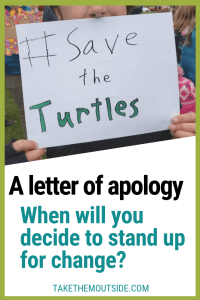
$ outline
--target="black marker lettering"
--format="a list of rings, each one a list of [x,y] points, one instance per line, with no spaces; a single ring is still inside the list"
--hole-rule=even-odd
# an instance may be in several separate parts
[[[76,48],[77,48],[77,49],[79,52],[79,54],[74,58],[69,61],[71,61],[75,60],[77,57],[78,59],[78,57],[81,53],[80,49],[78,48],[79,47],[69,41],[69,38],[72,33],[76,30],[79,28],[77,28],[75,29],[68,35],[67,39],[68,43],[72,45]]]
[[[105,40],[108,47],[111,53],[112,54],[113,54],[114,48],[119,35],[117,35],[115,42],[112,49],[111,50],[106,39]]]
[[[87,55],[92,49],[94,53],[99,53],[95,51],[94,48],[93,40],[90,40],[87,45],[86,45],[84,49],[83,54]],[[90,43],[91,43],[91,47],[86,54],[86,52],[85,52],[87,48]]]
[[[86,70],[85,68],[84,70],[84,74],[80,76],[79,77],[79,78],[83,77],[83,80],[85,86],[85,76],[87,75]]]
[[[129,45],[136,45],[138,44],[134,44],[128,43],[128,41],[136,37],[137,35],[137,33],[131,33],[127,35],[126,39],[126,43]],[[129,38],[129,36],[132,36],[130,35],[135,35],[133,36]]]

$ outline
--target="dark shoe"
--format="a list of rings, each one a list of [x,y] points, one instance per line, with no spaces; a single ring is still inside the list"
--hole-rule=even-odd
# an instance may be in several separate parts
[[[12,125],[16,122],[13,120],[8,120],[10,121],[6,120],[5,121],[5,127],[7,127]]]

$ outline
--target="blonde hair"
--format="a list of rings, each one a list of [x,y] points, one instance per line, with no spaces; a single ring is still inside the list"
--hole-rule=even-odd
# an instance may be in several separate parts
[[[174,6],[172,10],[172,15],[174,16],[175,13],[179,7],[180,6]]]
[[[174,15],[174,20],[173,18],[174,26],[174,31],[178,33],[179,32],[181,32],[185,30],[195,18],[196,14],[196,7],[194,6],[179,6]]]
[[[186,39],[186,44],[187,46],[191,45],[191,39],[192,33],[195,28],[196,24],[196,19],[193,19],[191,22],[189,27],[188,30],[186,37],[187,41]]]

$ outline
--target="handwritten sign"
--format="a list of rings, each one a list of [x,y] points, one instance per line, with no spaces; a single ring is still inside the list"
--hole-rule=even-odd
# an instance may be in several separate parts
[[[172,16],[170,12],[161,14],[128,16],[105,18],[51,22],[16,26],[17,32],[22,76],[23,90],[28,138],[37,142],[40,147],[47,147],[86,142],[127,136],[159,131],[167,129],[171,118],[180,112],[176,58]]]

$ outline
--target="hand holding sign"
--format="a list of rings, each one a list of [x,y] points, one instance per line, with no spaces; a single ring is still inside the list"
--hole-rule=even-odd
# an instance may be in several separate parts
[[[15,141],[12,145],[15,151],[19,152],[24,151],[27,159],[29,161],[33,161],[41,159],[42,155],[43,155],[46,153],[46,149],[40,148],[38,148],[38,144],[33,141],[27,140],[17,140],[19,141]]]
[[[196,114],[192,112],[190,113],[181,115],[175,116],[177,117],[172,118],[172,124],[169,125],[169,129],[171,130],[171,133],[174,138],[179,138],[195,136],[196,134]]]
[[[19,45],[26,118],[28,135],[31,139],[37,141],[40,147],[47,147],[101,140],[159,131],[167,129],[171,118],[179,113],[179,101],[176,56],[174,42],[172,19],[171,13],[159,15],[126,16],[111,18],[76,20],[18,26],[17,29]],[[36,89],[38,94],[36,100],[35,93]],[[164,74],[160,73],[165,70]]]

